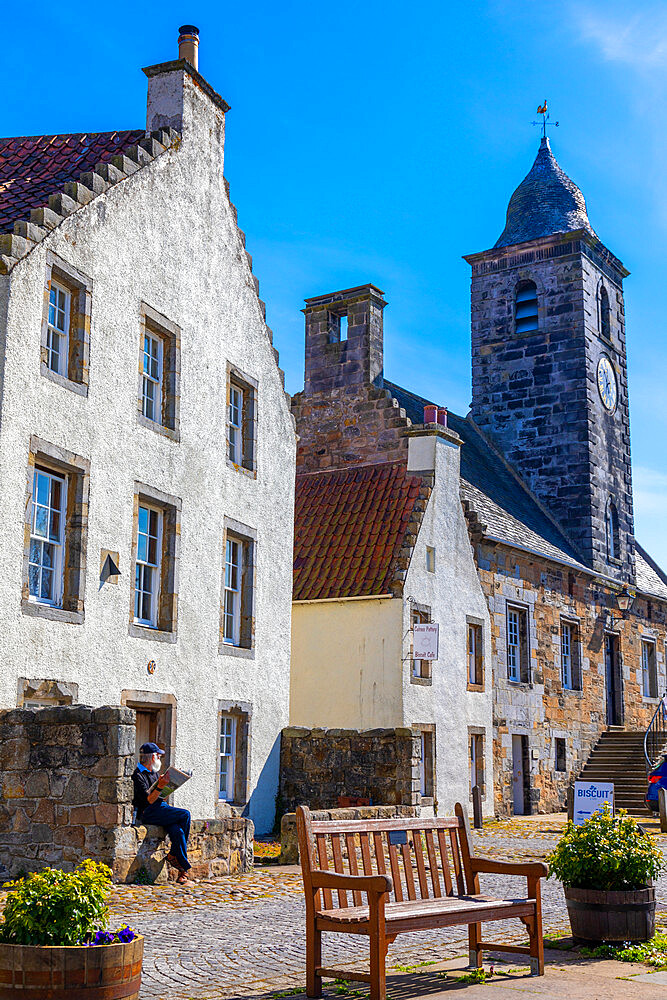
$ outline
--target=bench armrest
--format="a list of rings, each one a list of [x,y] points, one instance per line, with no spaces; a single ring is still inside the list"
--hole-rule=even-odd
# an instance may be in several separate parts
[[[383,893],[390,892],[393,886],[392,879],[385,875],[350,875],[321,870],[312,870],[310,874],[313,889],[325,889]]]
[[[548,866],[541,862],[510,862],[471,857],[469,862],[474,873],[503,874],[537,878],[548,877]]]

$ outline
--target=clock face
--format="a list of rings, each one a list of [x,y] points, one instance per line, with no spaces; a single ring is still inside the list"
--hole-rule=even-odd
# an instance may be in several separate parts
[[[598,362],[597,371],[597,383],[599,392],[603,405],[608,412],[613,413],[617,404],[618,394],[616,376],[612,365],[608,357],[603,355]]]

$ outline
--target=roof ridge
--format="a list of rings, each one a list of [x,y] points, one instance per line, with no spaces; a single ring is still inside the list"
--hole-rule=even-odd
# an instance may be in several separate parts
[[[152,162],[170,148],[177,148],[181,136],[175,129],[167,128],[144,133],[144,138],[127,146],[122,147],[106,161],[100,161],[93,169],[76,174],[77,180],[66,181],[61,188],[49,196],[47,202],[35,208],[30,209],[29,218],[14,220],[11,232],[0,234],[0,274],[9,274],[16,264],[27,255],[67,218],[105,192]],[[115,133],[71,133],[71,135],[109,135]]]
[[[389,466],[395,466],[404,467],[408,475],[418,478],[420,477],[416,474],[408,472],[407,467],[407,461],[398,459],[393,461],[381,462],[371,462],[360,464],[331,468],[299,472],[297,469],[296,477],[318,476],[328,474],[355,472],[364,469],[368,469],[379,468]]]

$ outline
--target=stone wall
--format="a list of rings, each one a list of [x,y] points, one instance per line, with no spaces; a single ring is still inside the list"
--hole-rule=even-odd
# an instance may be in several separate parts
[[[336,808],[340,796],[356,796],[370,799],[370,805],[393,805],[416,806],[421,801],[419,776],[420,734],[407,728],[365,730],[289,727],[282,731],[280,766],[280,813],[294,812],[297,805],[304,804],[315,810]]]
[[[29,710],[19,709],[0,711],[0,876],[9,877],[51,866],[70,870],[86,857],[108,864],[117,880],[134,880],[142,867],[151,879],[166,878],[164,858],[168,850],[161,827],[131,827],[133,786],[131,776],[135,766],[135,710],[123,707],[60,706]],[[198,875],[219,874],[252,868],[253,825],[248,819],[238,818],[194,822],[190,840],[193,867]]]
[[[474,548],[480,579],[489,604],[494,675],[494,758],[496,813],[503,816],[513,812],[513,767],[512,736],[527,736],[529,774],[527,783],[530,811],[542,813],[565,809],[568,784],[579,774],[600,734],[607,729],[604,639],[607,630],[619,637],[623,724],[625,730],[640,731],[647,727],[658,701],[643,694],[641,653],[643,639],[656,641],[658,693],[662,693],[667,685],[664,646],[667,630],[667,608],[663,602],[638,595],[626,617],[618,613],[615,596],[600,582],[523,552],[480,542]],[[506,638],[508,600],[528,609],[530,665],[530,680],[526,683],[510,682],[507,677]],[[569,690],[563,687],[560,653],[561,620],[574,624],[578,638],[575,651],[581,666],[581,690]],[[555,738],[566,740],[566,771],[555,770]],[[610,612],[615,620],[611,629]]]
[[[397,817],[414,817],[419,815],[420,810],[418,806],[366,806],[341,809],[318,810],[312,812],[312,819],[317,821],[326,820],[336,820],[387,819]],[[295,813],[288,813],[282,816],[281,825],[281,845],[280,864],[297,864],[299,860],[299,852]]]

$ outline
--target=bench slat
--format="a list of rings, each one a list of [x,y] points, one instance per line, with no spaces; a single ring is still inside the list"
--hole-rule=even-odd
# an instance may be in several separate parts
[[[413,835],[414,850],[421,898],[425,900],[429,898],[428,884],[424,860],[422,840],[422,830],[416,830]]]
[[[336,834],[332,834],[331,838],[332,848],[332,853],[334,864],[334,870],[341,874],[345,874],[341,846],[340,835]],[[343,908],[348,906],[347,891],[338,889],[337,891],[339,903],[339,907]]]
[[[389,835],[387,832],[386,838],[394,890],[395,901],[399,902],[403,900],[403,896],[398,859],[397,849],[396,845],[392,844],[389,839]]]
[[[425,829],[458,830],[461,822],[455,817],[445,818],[426,818],[396,817],[396,818],[377,820],[312,820],[312,828],[314,833],[323,832],[329,834],[334,833],[358,833],[364,831],[375,831]]]
[[[416,900],[415,886],[413,873],[411,852],[409,843],[405,843],[401,845],[403,861],[406,879],[406,886],[410,900]]]
[[[425,836],[431,881],[434,897],[442,897],[441,886],[434,841],[432,829],[425,829]]]
[[[360,834],[361,853],[364,872],[365,875],[370,875],[374,874],[371,857],[369,839],[369,834],[367,833]]]
[[[329,870],[327,850],[327,837],[323,834],[316,834],[316,840],[319,868],[322,870]],[[326,909],[333,907],[333,901],[331,889],[322,889],[325,905]]]
[[[449,835],[451,846],[452,861],[455,874],[458,894],[463,894],[465,890],[458,840],[455,830],[450,830]]]
[[[345,838],[348,859],[349,873],[353,875],[359,875],[356,852],[356,843],[353,833],[346,833]],[[362,903],[362,897],[360,891],[356,890],[352,893],[354,906],[360,906]]]
[[[437,831],[443,872],[443,876],[445,885],[446,895],[453,896],[453,888],[449,862],[447,844],[446,831],[443,829]]]
[[[378,874],[386,874],[386,865],[383,847],[382,836],[380,832],[374,830],[373,835],[374,848],[377,870]]]

